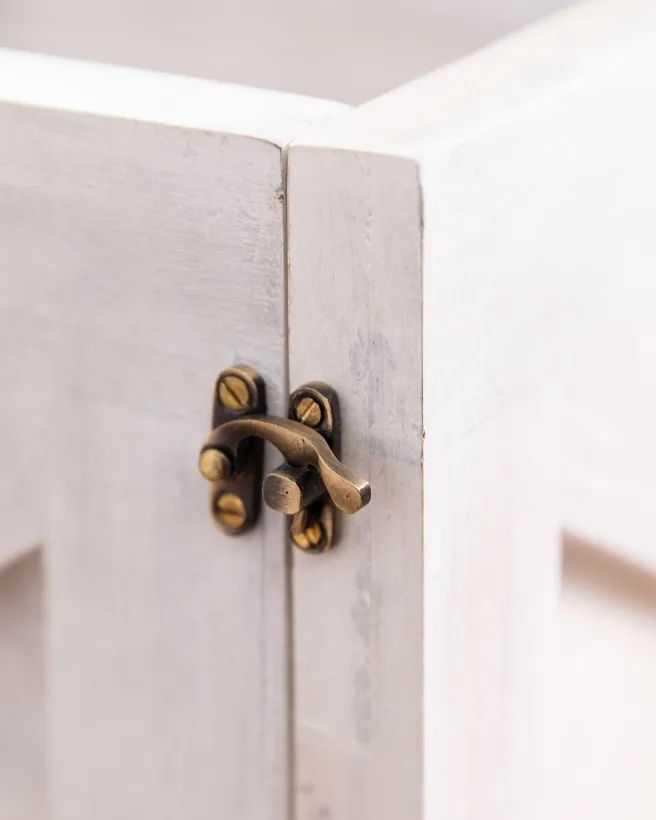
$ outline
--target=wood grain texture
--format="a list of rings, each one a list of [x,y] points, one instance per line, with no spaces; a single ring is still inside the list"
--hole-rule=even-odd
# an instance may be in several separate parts
[[[335,108],[247,90],[204,85],[199,94],[215,107],[211,114],[179,100],[181,83],[194,98],[193,82],[4,54],[2,62],[23,65],[12,94],[3,74],[0,119],[3,147],[0,164],[3,283],[3,338],[11,377],[36,363],[38,375],[49,373],[41,392],[34,374],[5,402],[5,435],[18,443],[34,436],[30,416],[44,413],[43,397],[52,394],[36,453],[26,452],[25,483],[18,489],[35,503],[25,531],[45,536],[48,598],[49,793],[51,818],[231,818],[283,820],[288,808],[286,556],[281,517],[265,511],[260,527],[236,541],[219,534],[209,520],[206,484],[196,472],[197,451],[209,425],[214,378],[222,367],[243,360],[260,370],[267,384],[270,412],[286,408],[286,314],[284,281],[283,172],[281,130],[300,126],[287,112],[297,104],[306,122]],[[78,78],[77,91],[98,83],[98,111],[66,111],[76,90],[56,85],[63,76]],[[156,121],[132,118],[140,86],[157,89]],[[121,114],[117,92],[132,85],[136,91]],[[10,486],[24,475],[2,472]]]
[[[290,150],[290,374],[304,376],[310,353],[346,398],[347,460],[371,461],[372,511],[347,523],[345,540],[323,573],[301,555],[294,567],[295,671],[299,817],[397,818],[553,818],[557,793],[559,573],[561,532],[573,527],[649,564],[653,559],[655,521],[653,467],[656,384],[652,364],[655,248],[652,220],[656,170],[652,148],[656,135],[656,14],[652,2],[601,2],[572,10],[367,105],[313,133]],[[365,680],[369,734],[359,738],[354,682]],[[373,327],[382,337],[356,369],[348,353]],[[373,636],[370,647],[361,649],[356,591],[361,591]],[[380,378],[376,358],[390,348],[385,376]],[[397,462],[409,454],[403,473]]]
[[[293,555],[293,599],[296,793],[298,817],[373,818],[419,817],[421,772],[421,645],[422,486],[421,323],[421,204],[417,169],[405,160],[299,146],[291,148],[289,166],[289,269],[290,379],[293,386],[311,378],[324,378],[338,391],[342,410],[342,459],[370,480],[374,492],[369,506],[352,518],[341,518],[341,546],[325,556]]]

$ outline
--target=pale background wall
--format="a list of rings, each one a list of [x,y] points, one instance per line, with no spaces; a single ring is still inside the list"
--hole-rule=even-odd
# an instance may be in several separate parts
[[[561,0],[502,0],[490,4],[477,0],[431,2],[426,0],[402,3],[355,0],[284,0],[275,3],[267,0],[242,0],[232,3],[203,0],[145,0],[139,4],[129,0],[0,0],[0,45],[178,72],[358,103],[393,88],[495,38],[506,31],[567,4]]]

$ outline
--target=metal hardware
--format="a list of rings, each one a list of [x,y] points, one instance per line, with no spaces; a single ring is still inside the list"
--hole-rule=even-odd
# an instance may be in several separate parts
[[[317,427],[321,421],[322,417],[321,409],[319,403],[311,396],[302,396],[293,409],[295,419],[313,428]]]
[[[335,391],[328,384],[313,382],[302,386],[290,396],[290,419],[266,416],[265,383],[251,367],[237,366],[221,372],[216,382],[212,431],[202,447],[199,458],[199,468],[202,475],[211,482],[211,511],[216,522],[228,534],[239,534],[252,525],[258,517],[261,484],[265,500],[270,507],[291,516],[290,535],[294,544],[305,551],[318,553],[329,549],[335,541],[334,507],[352,515],[370,502],[370,483],[351,472],[338,458],[340,425],[339,405]],[[273,443],[287,459],[282,465],[268,474],[262,484],[263,440]]]
[[[216,515],[221,524],[226,528],[232,531],[236,531],[243,527],[246,522],[247,516],[245,505],[243,499],[237,495],[233,493],[226,492],[218,495],[216,499]]]

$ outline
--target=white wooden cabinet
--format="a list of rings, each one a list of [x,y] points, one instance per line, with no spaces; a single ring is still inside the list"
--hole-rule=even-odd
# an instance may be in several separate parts
[[[209,4],[100,2],[0,3],[0,513],[0,820],[178,820],[524,820],[528,818],[652,818],[656,809],[656,276],[656,4],[651,0],[606,0],[555,11],[559,2],[344,4]],[[339,546],[317,557],[289,547],[282,516],[266,507],[252,532],[232,539],[213,527],[195,457],[208,429],[214,378],[235,361],[253,365],[266,381],[269,414],[286,415],[289,389],[322,378],[340,394],[343,460],[371,481],[372,502],[355,516],[341,517]],[[281,459],[268,447],[266,469]]]

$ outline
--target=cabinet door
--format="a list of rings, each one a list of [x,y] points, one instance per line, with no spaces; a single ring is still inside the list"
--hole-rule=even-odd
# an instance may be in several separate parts
[[[611,2],[581,6],[380,98],[292,145],[289,158],[290,378],[302,382],[323,362],[321,373],[343,396],[344,451],[372,480],[370,512],[344,522],[343,547],[317,561],[301,554],[293,556],[294,714],[298,818],[335,817],[345,820],[554,818],[558,798],[565,802],[562,816],[618,816],[620,802],[604,798],[620,774],[609,762],[643,776],[639,805],[654,812],[653,700],[644,700],[642,744],[615,732],[611,742],[627,753],[604,756],[603,707],[587,745],[598,754],[573,760],[558,738],[571,739],[573,707],[559,710],[558,673],[577,653],[559,646],[563,533],[597,544],[640,567],[642,598],[651,590],[650,619],[639,635],[651,645],[636,673],[653,675],[654,629],[656,399],[654,307],[656,144],[656,10],[649,2]],[[586,792],[571,793],[576,768],[596,761]],[[565,598],[572,587],[572,560],[565,560]],[[558,774],[558,759],[568,767],[569,786]],[[589,641],[605,641],[598,623]],[[569,679],[585,694],[584,677]],[[637,805],[630,786],[625,805]]]
[[[263,510],[263,525],[235,540],[221,534],[210,521],[206,484],[197,472],[197,453],[210,425],[214,381],[220,369],[242,361],[258,369],[266,381],[269,411],[280,414],[287,405],[283,145],[306,125],[336,109],[330,104],[236,86],[0,51],[0,289],[3,560],[39,544],[45,553],[47,602],[48,766],[49,817],[65,820],[157,818],[286,818],[288,808],[286,542],[279,514]],[[3,733],[2,756],[43,754],[21,733],[34,709],[20,691],[6,695],[26,711],[26,722],[14,718]],[[24,783],[24,793],[1,796],[22,817],[44,783]]]

